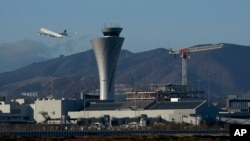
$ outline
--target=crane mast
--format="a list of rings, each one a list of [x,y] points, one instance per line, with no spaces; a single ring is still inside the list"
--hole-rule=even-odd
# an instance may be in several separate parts
[[[182,85],[187,85],[187,63],[188,53],[192,52],[196,52],[209,50],[222,48],[223,46],[223,44],[215,44],[211,45],[197,46],[195,47],[183,48],[177,51],[172,51],[171,49],[169,53],[174,55],[179,54],[180,54],[180,56],[182,60]]]

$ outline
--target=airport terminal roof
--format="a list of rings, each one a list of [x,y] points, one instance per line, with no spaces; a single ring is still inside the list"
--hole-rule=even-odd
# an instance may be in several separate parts
[[[123,104],[120,108],[121,109],[133,109],[137,108],[138,110],[138,108],[142,109],[146,109],[150,106],[155,103],[155,100],[132,100],[134,101],[129,101]]]
[[[86,106],[85,110],[123,110],[130,109],[128,110],[141,109],[152,109],[150,110],[157,109],[194,109],[204,102],[204,100],[188,101],[180,101],[176,102],[164,101],[146,100],[133,100],[135,101],[121,102],[107,102],[101,103],[103,102],[94,103],[90,103]]]
[[[85,110],[115,110],[120,108],[123,103],[118,103],[112,102],[108,103],[104,102],[106,103],[91,103],[87,106],[86,106]]]
[[[153,109],[194,109],[198,106],[204,102],[205,101],[200,100],[198,101],[180,101],[176,102],[164,101],[157,102],[154,106],[150,107]]]

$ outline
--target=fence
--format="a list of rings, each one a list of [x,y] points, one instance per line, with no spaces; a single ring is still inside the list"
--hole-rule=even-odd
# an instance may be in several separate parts
[[[85,136],[89,135],[104,136],[114,136],[133,135],[145,135],[150,134],[169,135],[180,135],[184,134],[195,135],[229,135],[229,130],[124,130],[120,131],[39,131],[41,132],[33,131],[23,131],[25,132],[19,131],[9,131],[3,132],[5,131],[0,131],[0,136],[26,136],[26,137],[30,136],[39,137],[43,136],[52,137],[70,137]]]

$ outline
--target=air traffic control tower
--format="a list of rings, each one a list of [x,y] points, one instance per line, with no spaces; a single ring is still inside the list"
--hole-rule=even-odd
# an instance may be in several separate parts
[[[123,37],[119,37],[120,34],[122,30],[122,28],[118,27],[104,27],[102,30],[104,37],[91,39],[91,43],[93,48],[97,63],[99,73],[100,91],[100,100],[114,100],[114,87],[115,73],[117,62],[120,52],[123,43],[125,38]]]

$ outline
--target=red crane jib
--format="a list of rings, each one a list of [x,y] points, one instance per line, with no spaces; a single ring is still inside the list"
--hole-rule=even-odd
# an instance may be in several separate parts
[[[189,49],[188,48],[184,48],[179,50],[180,57],[185,58],[187,58],[187,54],[189,51]]]

